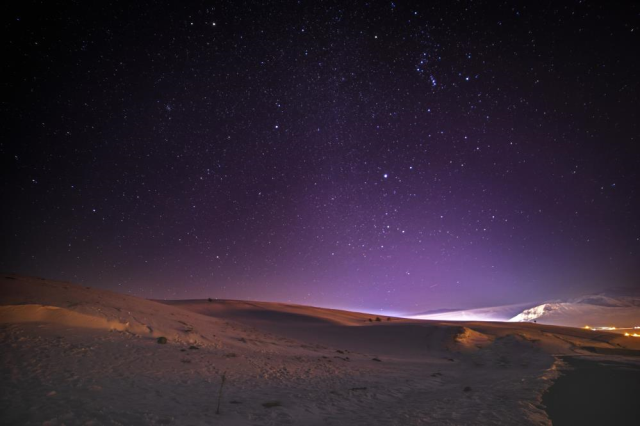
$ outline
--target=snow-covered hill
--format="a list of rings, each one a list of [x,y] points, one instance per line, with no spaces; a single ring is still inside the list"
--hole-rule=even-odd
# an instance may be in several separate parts
[[[527,309],[510,319],[511,322],[536,322],[548,324],[577,327],[603,327],[630,328],[640,326],[640,298],[634,290],[624,295],[619,291],[609,291],[602,293],[587,295],[564,301],[552,301]]]

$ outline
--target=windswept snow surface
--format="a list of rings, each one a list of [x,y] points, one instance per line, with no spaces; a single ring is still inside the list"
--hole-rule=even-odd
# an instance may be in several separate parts
[[[424,321],[385,317],[379,321],[367,314],[287,304],[223,300],[157,302],[69,283],[17,276],[0,276],[0,424],[13,425],[340,425],[551,425],[541,399],[562,366],[556,354],[599,356],[593,351],[633,351],[640,348],[640,340],[610,333],[527,323],[505,323]],[[220,414],[215,414],[222,377],[226,378],[220,402]],[[158,337],[166,337],[166,344],[158,343]]]

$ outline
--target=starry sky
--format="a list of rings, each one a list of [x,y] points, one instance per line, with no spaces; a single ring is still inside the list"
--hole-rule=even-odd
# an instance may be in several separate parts
[[[640,72],[640,4],[634,2],[561,1],[393,1],[58,2],[15,2],[3,12],[2,182],[2,271],[76,282],[149,298],[231,298],[290,302],[357,310],[407,313],[442,308],[470,308],[568,297],[611,287],[640,286]]]

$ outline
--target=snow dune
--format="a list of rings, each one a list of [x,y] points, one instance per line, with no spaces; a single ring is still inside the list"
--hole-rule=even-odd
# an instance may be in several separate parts
[[[0,277],[0,377],[0,423],[31,425],[212,425],[349,425],[498,424],[550,425],[541,397],[564,365],[557,355],[601,357],[598,351],[619,357],[640,351],[640,340],[610,333],[527,323],[425,321],[384,317],[379,321],[367,314],[287,304],[238,301],[152,301],[73,284],[18,276]],[[219,416],[215,413],[222,376],[225,380]],[[161,336],[167,338],[167,344],[158,343]]]

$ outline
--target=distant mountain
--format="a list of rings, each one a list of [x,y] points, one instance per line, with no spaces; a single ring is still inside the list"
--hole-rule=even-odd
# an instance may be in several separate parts
[[[596,294],[598,295],[613,297],[629,297],[640,298],[640,286],[638,287],[620,287],[609,289]]]
[[[560,300],[552,301],[524,310],[508,321],[515,322],[536,322],[555,325],[578,327],[588,326],[593,327],[614,327],[618,328],[640,326],[640,289],[614,289],[594,294],[586,295],[564,301]]]

